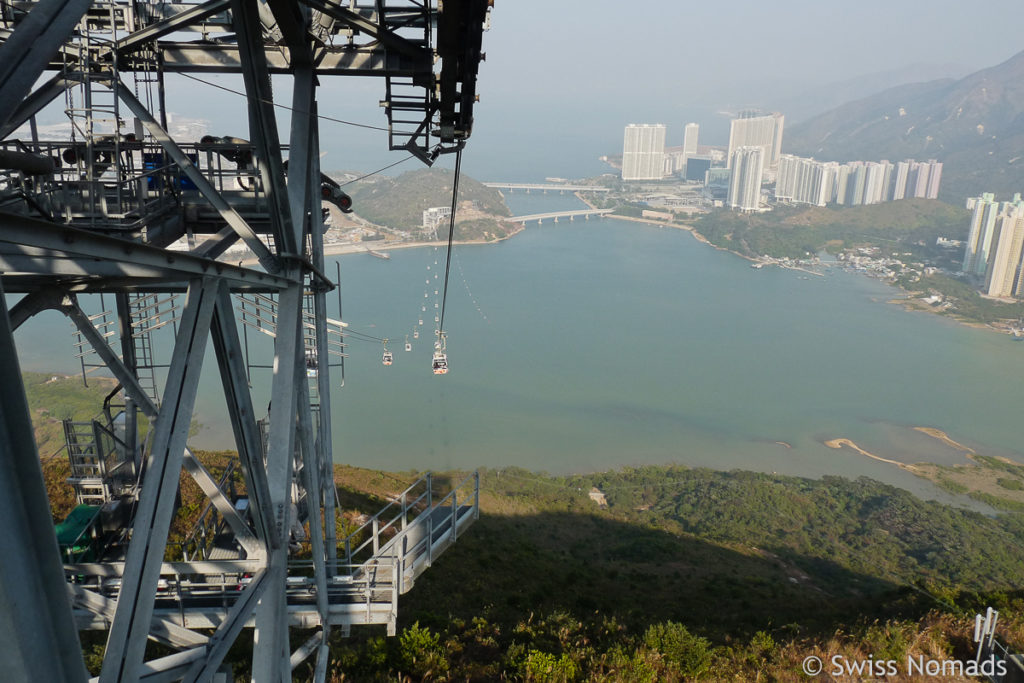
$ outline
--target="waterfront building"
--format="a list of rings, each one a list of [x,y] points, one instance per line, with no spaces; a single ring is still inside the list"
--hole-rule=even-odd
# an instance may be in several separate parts
[[[742,211],[756,211],[760,206],[761,183],[764,172],[765,153],[762,146],[744,146],[736,149],[730,160],[730,176],[727,203],[730,208]]]
[[[962,268],[962,272],[978,276],[984,275],[987,268],[989,254],[993,240],[998,212],[998,204],[993,193],[985,193],[973,200],[973,210]]]
[[[438,227],[450,221],[451,209],[448,205],[441,207],[432,207],[423,211],[422,216],[422,229],[425,234],[436,239]]]
[[[659,180],[665,176],[665,148],[666,126],[662,124],[630,124],[625,127],[623,150],[622,177],[623,181],[652,180]]]
[[[989,296],[1000,297],[1008,297],[1020,290],[1023,283],[1019,282],[1022,254],[1024,250],[1024,208],[1017,195],[1017,205],[1007,201],[996,219],[995,246],[987,272],[984,289]]]
[[[775,169],[781,156],[781,146],[784,121],[784,117],[781,113],[763,114],[756,112],[742,112],[738,118],[732,120],[730,130],[729,148],[727,158],[730,169],[735,152],[741,147],[759,146],[763,151],[763,164],[766,169]]]

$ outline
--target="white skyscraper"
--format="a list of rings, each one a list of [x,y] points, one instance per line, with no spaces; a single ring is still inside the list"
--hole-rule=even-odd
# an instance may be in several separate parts
[[[937,199],[942,171],[942,163],[933,159],[928,161],[929,167],[929,172],[926,197],[932,199]]]
[[[688,123],[685,127],[684,133],[683,150],[683,154],[686,159],[697,154],[699,126],[697,123]]]
[[[1019,205],[1015,206],[1011,203],[1006,203],[997,220],[998,241],[995,245],[986,277],[985,290],[989,296],[1008,297],[1014,294],[1016,283],[1020,289],[1018,280],[1024,246],[1024,209]]]
[[[741,147],[758,146],[762,148],[765,168],[775,168],[780,158],[784,116],[778,113],[759,115],[744,113],[738,118],[732,120],[730,132],[729,149],[727,159],[731,169],[731,161],[736,150]]]
[[[761,184],[764,170],[764,149],[760,146],[747,146],[736,149],[731,158],[731,172],[727,202],[729,207],[743,211],[754,211],[759,208]]]
[[[903,199],[906,195],[906,191],[909,177],[910,167],[912,162],[908,160],[896,163],[895,175],[893,183],[892,198],[894,201]]]
[[[993,242],[999,205],[992,193],[985,193],[980,197],[975,199],[962,269],[964,273],[976,275],[984,275],[988,265],[989,254]]]
[[[664,151],[666,132],[666,126],[661,124],[628,124],[625,129],[623,152],[622,179],[626,181],[643,180],[659,180],[664,177],[665,161]]]

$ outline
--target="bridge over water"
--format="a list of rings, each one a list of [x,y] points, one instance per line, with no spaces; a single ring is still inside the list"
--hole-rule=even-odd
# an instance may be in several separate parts
[[[582,217],[589,220],[590,216],[601,216],[612,213],[614,209],[583,209],[581,210],[575,210],[534,214],[518,216],[505,219],[506,221],[525,223],[529,221],[537,221],[539,225],[544,219],[553,219],[556,223],[561,218],[568,218],[571,222],[577,217]]]
[[[609,188],[581,185],[551,184],[511,183],[499,182],[486,182],[482,184],[488,187],[500,189],[515,190],[524,190],[528,193],[532,190],[539,190],[545,192],[549,191],[570,192],[574,192],[578,191],[587,192],[606,193],[610,191]]]

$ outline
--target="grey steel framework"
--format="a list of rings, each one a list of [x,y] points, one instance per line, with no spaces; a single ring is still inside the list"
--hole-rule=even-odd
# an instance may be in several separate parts
[[[88,678],[78,638],[79,629],[108,630],[100,681],[212,680],[242,629],[254,628],[253,681],[290,681],[293,668],[315,655],[315,679],[325,679],[330,628],[384,623],[393,634],[398,596],[479,515],[479,486],[475,475],[439,494],[429,474],[348,537],[337,539],[330,422],[330,359],[341,351],[341,322],[327,319],[326,294],[335,286],[324,273],[322,201],[345,204],[348,198],[319,168],[317,88],[334,76],[382,76],[389,145],[431,163],[441,154],[461,149],[471,132],[482,34],[489,22],[490,0],[342,0],[215,0],[175,3],[140,0],[3,0],[0,4],[0,490],[0,638],[5,680],[82,681]],[[71,540],[55,536],[14,345],[14,330],[44,309],[62,311],[74,325],[82,368],[104,366],[118,383],[96,421],[64,424],[72,478],[85,522]],[[175,139],[169,131],[164,80],[170,74],[238,73],[248,100],[248,138]],[[217,479],[188,450],[187,439],[207,342],[212,342],[238,452],[238,461]],[[259,420],[249,390],[246,346],[240,340],[238,321],[273,336],[272,408]],[[198,523],[185,540],[168,543],[184,470],[209,498]],[[290,131],[286,146],[279,140],[271,73],[290,76]],[[35,115],[63,104],[71,132],[60,140],[40,138]],[[223,255],[240,241],[260,265],[230,265]],[[172,333],[173,350],[163,366],[154,357],[153,338]],[[114,306],[95,315],[84,302],[98,293]],[[308,629],[308,638],[292,652],[289,635],[292,628]],[[160,642],[162,655],[147,660],[147,642]],[[186,237],[186,250],[168,248]]]

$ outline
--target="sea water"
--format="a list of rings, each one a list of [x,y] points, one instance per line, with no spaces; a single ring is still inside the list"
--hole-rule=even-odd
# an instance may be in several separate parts
[[[911,428],[934,427],[983,453],[1021,458],[1018,411],[1024,397],[1024,345],[989,331],[969,328],[933,314],[907,312],[888,301],[901,293],[886,284],[832,267],[821,277],[775,267],[752,269],[749,261],[701,243],[683,230],[609,218],[537,223],[503,243],[454,247],[444,311],[449,374],[435,377],[430,370],[436,315],[440,316],[446,266],[444,248],[393,249],[387,261],[363,253],[339,256],[342,315],[350,327],[345,368],[331,367],[333,447],[336,462],[390,470],[516,466],[553,472],[592,471],[644,463],[678,463],[726,470],[738,468],[805,476],[868,476],[942,499],[937,489],[893,465],[823,443],[846,437],[873,454],[903,462],[965,463],[963,454]],[[17,334],[23,369],[73,372],[66,321],[49,312],[26,324]],[[196,412],[202,428],[194,443],[201,447],[231,448],[231,433],[211,351],[208,356]],[[572,195],[515,194],[507,196],[516,215],[581,207]],[[258,414],[269,401],[270,370],[252,369],[252,386]],[[269,349],[263,335],[249,331],[251,353]],[[383,343],[386,337],[395,363],[382,365]],[[328,295],[330,316],[338,316],[337,292]]]

